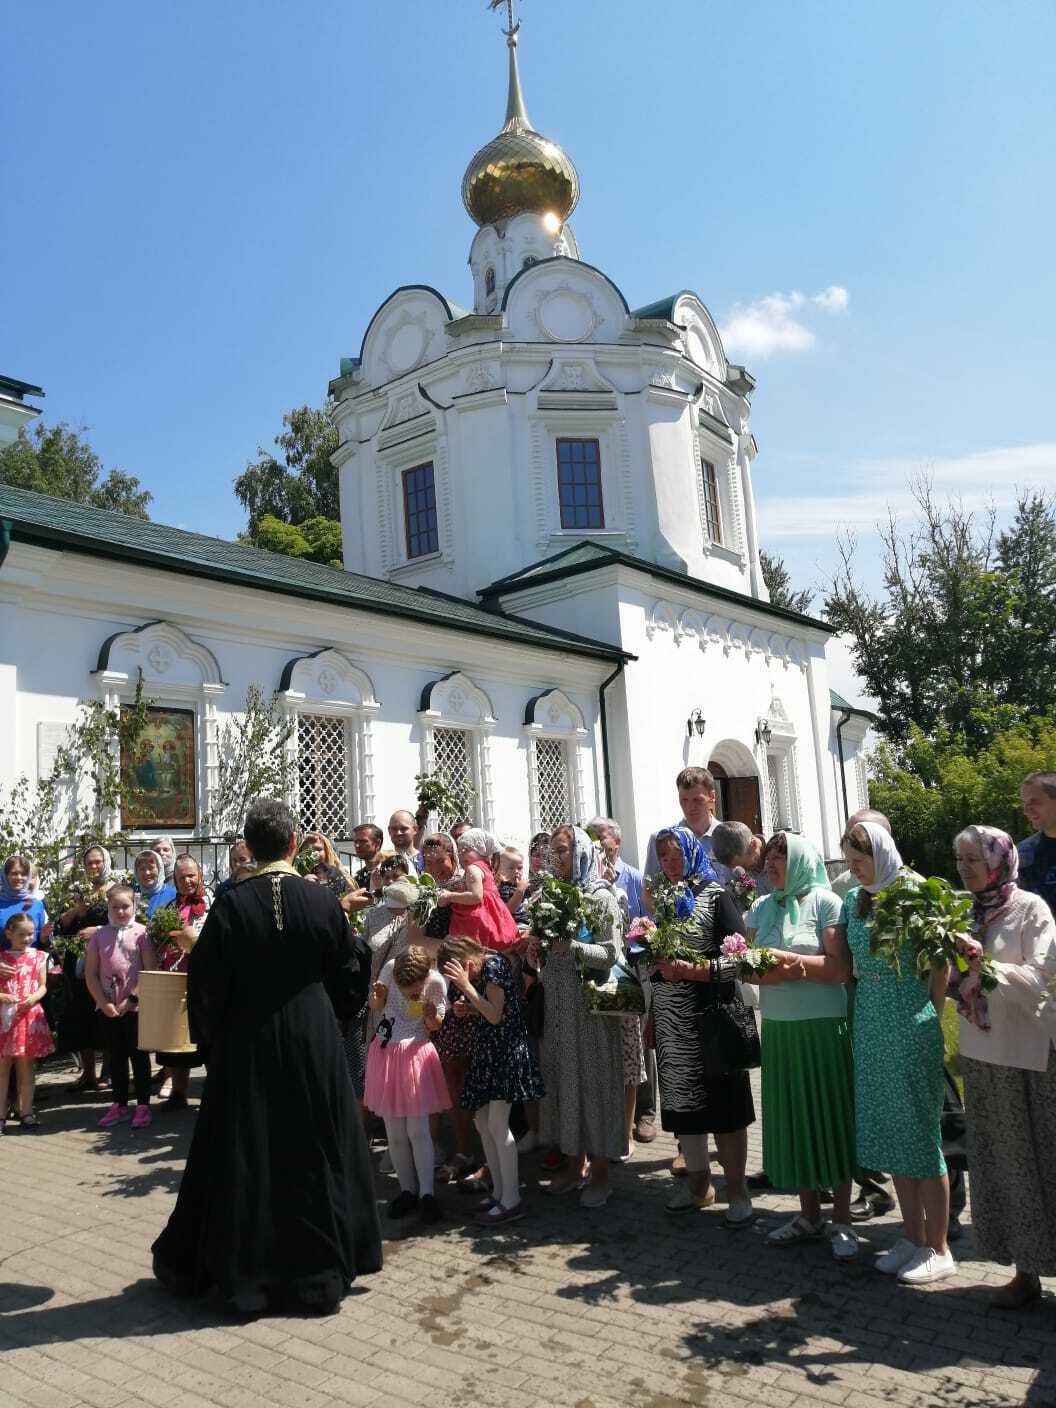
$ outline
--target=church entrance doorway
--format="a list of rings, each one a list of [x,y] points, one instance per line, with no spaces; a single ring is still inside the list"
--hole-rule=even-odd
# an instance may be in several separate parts
[[[719,759],[713,758],[707,765],[716,781],[717,793],[717,814],[721,820],[742,822],[755,834],[762,833],[762,823],[760,789],[757,775],[734,775]]]

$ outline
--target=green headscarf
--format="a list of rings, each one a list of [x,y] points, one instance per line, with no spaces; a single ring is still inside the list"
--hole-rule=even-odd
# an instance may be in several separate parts
[[[829,880],[821,855],[813,845],[799,834],[786,831],[787,861],[786,875],[783,888],[775,890],[767,897],[760,916],[759,932],[764,932],[772,926],[777,927],[779,919],[782,936],[787,939],[794,935],[799,921],[799,899],[814,888],[829,888]]]

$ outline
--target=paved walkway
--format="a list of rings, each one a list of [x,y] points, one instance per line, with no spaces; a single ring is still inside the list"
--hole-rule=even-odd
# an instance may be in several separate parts
[[[340,1315],[324,1320],[276,1318],[233,1324],[211,1305],[188,1305],[166,1298],[150,1277],[149,1247],[173,1202],[193,1115],[161,1116],[146,1133],[96,1131],[100,1107],[63,1093],[67,1072],[43,1080],[51,1093],[40,1136],[6,1136],[0,1145],[4,1214],[0,1233],[0,1405],[196,1408],[367,1406],[629,1408],[808,1408],[913,1408],[917,1405],[1056,1405],[1056,1300],[1021,1314],[987,1312],[986,1297],[1002,1270],[974,1262],[970,1232],[958,1246],[961,1276],[930,1288],[906,1289],[869,1269],[870,1253],[896,1240],[895,1219],[867,1225],[861,1261],[837,1267],[824,1246],[778,1252],[763,1245],[764,1227],[791,1204],[780,1197],[759,1198],[760,1225],[735,1235],[722,1229],[720,1208],[677,1220],[663,1210],[672,1145],[662,1138],[616,1174],[617,1194],[603,1212],[581,1212],[573,1198],[553,1200],[530,1194],[531,1217],[491,1236],[466,1223],[464,1200],[450,1196],[450,1220],[426,1234],[413,1230],[386,1245],[386,1269],[345,1300]],[[379,1179],[379,1196],[392,1196],[391,1180]],[[535,1158],[521,1164],[534,1183]]]

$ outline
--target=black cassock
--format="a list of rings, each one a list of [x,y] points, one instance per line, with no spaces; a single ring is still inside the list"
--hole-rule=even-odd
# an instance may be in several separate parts
[[[371,1161],[337,1023],[363,1008],[369,983],[370,954],[363,941],[352,936],[340,905],[328,888],[273,871],[244,881],[217,898],[189,960],[188,995],[192,1035],[208,1052],[208,1077],[175,1209],[153,1248],[157,1275],[172,1290],[194,1295],[213,1287],[242,1310],[261,1309],[263,1300],[290,1299],[318,1308],[334,1305],[356,1276],[378,1271],[383,1261]]]

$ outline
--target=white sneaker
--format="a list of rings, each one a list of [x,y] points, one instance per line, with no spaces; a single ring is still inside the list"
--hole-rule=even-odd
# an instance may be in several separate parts
[[[755,1218],[755,1211],[749,1198],[736,1198],[729,1202],[723,1221],[726,1227],[733,1230],[739,1230],[751,1224]]]
[[[895,1274],[900,1272],[917,1254],[921,1249],[907,1239],[902,1238],[893,1247],[876,1258],[874,1265],[877,1270],[885,1274]]]
[[[941,1254],[928,1247],[917,1249],[916,1255],[901,1269],[898,1278],[900,1282],[914,1285],[930,1283],[956,1274],[957,1265],[949,1250]]]
[[[859,1250],[859,1241],[851,1227],[844,1224],[832,1224],[830,1228],[830,1242],[834,1258],[839,1261],[848,1261],[857,1257]]]
[[[526,1154],[535,1151],[539,1146],[539,1140],[538,1133],[533,1130],[528,1130],[517,1142],[516,1147],[519,1154]]]

